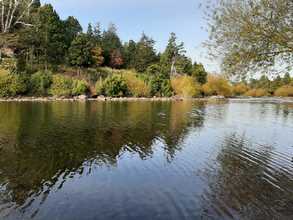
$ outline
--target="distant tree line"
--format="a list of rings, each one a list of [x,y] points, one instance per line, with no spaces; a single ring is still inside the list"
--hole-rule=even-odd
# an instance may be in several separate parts
[[[100,24],[89,24],[86,32],[84,33],[78,20],[71,16],[64,20],[62,20],[54,9],[50,4],[41,5],[39,0],[29,1],[19,1],[24,6],[17,6],[17,12],[12,19],[16,21],[8,28],[2,28],[0,47],[11,47],[15,49],[16,56],[18,64],[17,72],[33,72],[40,69],[55,69],[60,65],[66,65],[76,67],[79,73],[83,68],[106,66],[117,69],[125,68],[128,69],[134,69],[140,73],[145,73],[159,70],[162,75],[169,75],[171,70],[172,61],[176,58],[175,66],[178,73],[184,73],[190,75],[195,75],[199,74],[200,79],[205,71],[201,64],[193,63],[191,59],[186,57],[183,43],[177,45],[177,39],[176,34],[172,33],[166,49],[163,53],[157,53],[154,40],[143,33],[138,42],[133,40],[123,43],[118,34],[114,24],[110,24],[107,30],[102,30]],[[22,22],[17,22],[18,17],[22,14],[21,10],[23,10]],[[9,19],[10,14],[9,11],[3,15],[5,19]],[[9,1],[5,0],[0,3],[8,7]]]

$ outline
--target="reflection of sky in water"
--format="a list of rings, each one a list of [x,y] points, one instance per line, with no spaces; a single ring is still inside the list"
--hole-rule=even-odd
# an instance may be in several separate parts
[[[0,111],[4,118],[0,119],[0,166],[0,185],[2,192],[0,198],[0,215],[6,219],[21,219],[31,217],[38,219],[77,219],[81,218],[90,219],[101,217],[105,219],[178,219],[203,217],[228,218],[288,217],[293,215],[292,206],[293,190],[293,164],[291,160],[293,153],[293,109],[288,105],[233,102],[229,103],[214,103],[210,104],[185,102],[171,103],[125,103],[121,104],[101,103],[7,104],[0,104]]]

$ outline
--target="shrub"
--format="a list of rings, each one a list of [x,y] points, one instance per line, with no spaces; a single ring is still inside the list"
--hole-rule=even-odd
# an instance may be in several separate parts
[[[233,94],[237,96],[240,96],[245,94],[249,89],[249,87],[243,83],[238,83],[234,85],[233,88]]]
[[[60,75],[54,75],[52,79],[52,83],[51,87],[49,91],[51,95],[58,96],[71,96],[72,94],[73,85],[73,81],[71,78]]]
[[[52,81],[52,76],[51,72],[44,72],[40,71],[32,75],[30,81],[30,87],[29,89],[31,94],[40,95],[47,95],[48,93],[48,89],[50,88]]]
[[[82,95],[87,93],[89,89],[89,87],[86,81],[84,80],[73,80],[72,96],[73,95],[77,96],[78,95]]]
[[[103,95],[104,94],[103,81],[101,77],[100,80],[97,81],[95,85],[96,96],[97,95]]]
[[[181,76],[179,77],[173,78],[171,81],[172,87],[175,93],[176,94],[180,96],[187,97],[195,97],[200,95],[200,87],[193,77],[189,76]]]
[[[208,80],[206,84],[203,85],[203,90],[204,94],[209,96],[212,95],[219,95],[223,96],[228,97],[232,95],[232,87],[226,79],[221,76],[210,75],[209,77],[208,75]]]
[[[146,97],[150,96],[150,89],[148,85],[141,79],[138,78],[134,72],[128,71],[123,74],[123,77],[125,80],[130,94],[135,97]]]
[[[170,79],[165,79],[162,75],[159,75],[151,77],[149,82],[151,91],[151,96],[164,96],[168,97],[172,96],[173,92],[171,84]]]
[[[167,79],[164,79],[161,85],[161,96],[165,97],[169,97],[173,95],[173,90],[171,85],[171,81]]]
[[[102,88],[103,95],[105,95],[111,97],[116,97],[127,96],[128,94],[128,90],[126,82],[122,77],[115,75],[114,76],[108,77],[104,82]]]
[[[267,90],[260,88],[258,89],[252,89],[246,92],[245,95],[245,96],[258,97],[268,96],[268,94]]]
[[[275,96],[286,97],[293,97],[293,86],[287,85],[285,86],[283,86],[276,90],[275,92]]]
[[[0,68],[0,77],[3,76],[10,74],[8,73],[10,72],[6,69],[2,68]]]
[[[160,74],[161,70],[161,69],[160,65],[156,64],[153,64],[149,66],[146,71],[146,74],[152,76]]]
[[[10,75],[10,74],[8,75],[0,76],[0,97],[6,97],[20,95],[25,93],[26,91],[27,93],[27,86],[28,82],[27,81],[27,77],[19,75]]]

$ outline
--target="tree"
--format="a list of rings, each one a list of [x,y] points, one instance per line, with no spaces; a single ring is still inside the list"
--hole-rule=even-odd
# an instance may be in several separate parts
[[[19,25],[26,26],[31,26],[31,24],[26,22],[30,16],[30,12],[32,8],[32,6],[35,6],[35,4],[38,4],[38,1],[32,0],[0,0],[0,9],[1,7],[0,14],[0,25],[1,33],[6,33],[10,32]]]
[[[135,54],[133,58],[134,60],[135,58],[135,62],[134,66],[135,68],[138,72],[145,72],[148,66],[154,63],[158,60],[156,54],[156,52],[154,48],[155,41],[147,36],[143,33],[141,38],[139,42],[136,45],[135,50]]]
[[[93,37],[94,36],[92,24],[90,23],[89,22],[87,30],[87,34],[89,37]]]
[[[110,66],[113,68],[118,68],[122,66],[124,61],[123,60],[122,54],[121,54],[120,50],[116,49],[117,50],[113,50],[111,53],[110,58]]]
[[[95,40],[95,43],[99,45],[101,45],[101,41],[102,37],[101,34],[101,30],[100,23],[96,23],[96,24],[93,29],[93,36]]]
[[[178,57],[176,61],[176,70],[178,74],[184,74],[191,75],[192,73],[193,68],[192,61],[191,59],[184,55],[182,55]]]
[[[97,66],[101,66],[104,62],[103,51],[101,47],[97,46],[95,46],[91,51],[93,63]]]
[[[125,64],[124,62],[125,67],[130,69],[135,68],[136,64],[136,49],[137,45],[135,41],[131,40],[129,40],[129,42],[125,44],[123,49],[124,53]]]
[[[282,80],[284,84],[285,85],[289,85],[291,83],[292,79],[289,73],[286,73],[283,78]]]
[[[120,39],[117,33],[117,30],[114,24],[110,24],[108,30],[103,32],[102,39],[102,47],[104,55],[105,61],[105,65],[110,65],[111,59],[111,55],[115,50],[119,50],[121,54],[122,48],[122,44]]]
[[[220,0],[218,4],[213,7],[207,14],[209,23],[210,39],[206,44],[210,51],[211,55],[222,59],[222,68],[225,73],[231,75],[245,75],[250,72],[263,70],[280,71],[280,67],[284,67],[288,71],[292,67],[293,61],[293,0]]]
[[[71,42],[75,39],[78,34],[82,32],[82,28],[78,20],[72,16],[69,16],[64,22],[65,33],[66,43],[67,48],[69,48],[71,44]]]
[[[184,43],[182,42],[179,44],[177,44],[177,38],[175,33],[171,33],[168,43],[168,44],[164,52],[161,56],[161,61],[160,59],[161,65],[163,65],[165,67],[164,69],[169,71],[169,74],[176,74],[176,65],[178,58],[178,57],[182,56],[186,52],[184,48]]]
[[[40,7],[38,11],[30,18],[34,25],[30,27],[23,29],[19,35],[21,39],[21,48],[20,48],[29,61],[32,63],[36,62],[43,65],[47,70],[49,65],[58,65],[64,60],[64,56],[66,51],[66,41],[64,23],[60,19],[57,13],[54,9],[51,4],[47,4],[41,7]]]
[[[205,69],[203,65],[200,62],[199,64],[195,62],[193,65],[192,76],[195,77],[196,81],[201,84],[203,85],[204,84],[207,82],[207,78],[208,74]]]
[[[87,67],[93,64],[94,63],[92,55],[93,46],[89,39],[87,35],[88,34],[83,34],[78,35],[73,41],[70,48],[69,49],[69,61],[72,66],[74,66],[78,67],[78,73],[79,75],[82,67]]]

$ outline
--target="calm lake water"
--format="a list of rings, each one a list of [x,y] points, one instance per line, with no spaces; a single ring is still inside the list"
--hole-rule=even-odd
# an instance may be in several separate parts
[[[0,103],[0,219],[8,220],[29,219],[61,220],[94,219],[125,219],[130,220],[165,219],[293,219],[293,104],[276,104],[268,102],[259,103],[235,100],[221,103],[191,102],[87,102],[17,103]]]

